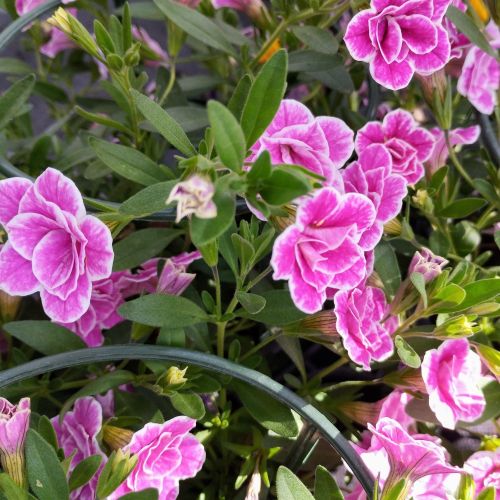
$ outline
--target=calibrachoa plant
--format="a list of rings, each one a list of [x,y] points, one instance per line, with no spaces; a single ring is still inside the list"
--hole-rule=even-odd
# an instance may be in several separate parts
[[[373,0],[369,3],[340,0],[154,0],[137,3],[6,1],[0,3],[0,50],[16,34],[16,58],[3,53],[0,64],[0,244],[0,496],[7,499],[74,500],[267,499],[500,500],[499,383],[500,212],[499,9],[494,0]],[[313,406],[341,432],[318,434]],[[263,375],[287,387],[303,400],[300,404]],[[341,455],[321,441],[334,442]]]

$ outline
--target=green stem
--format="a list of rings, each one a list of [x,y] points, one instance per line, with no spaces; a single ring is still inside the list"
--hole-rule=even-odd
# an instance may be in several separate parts
[[[240,362],[250,357],[269,344],[274,341],[278,339],[281,335],[281,334],[270,334],[264,338],[261,342],[257,344],[248,351],[243,355],[242,355],[239,360]]]
[[[458,158],[450,142],[449,133],[449,129],[444,131],[446,143],[448,150],[450,158],[453,164],[457,170],[470,186],[475,190],[474,185],[472,180],[468,173],[467,173],[465,169],[458,159]]]
[[[258,275],[246,285],[244,291],[249,291],[261,281],[268,275],[272,272],[272,268],[273,267],[269,266],[267,268]]]
[[[349,358],[342,357],[330,365],[326,367],[319,372],[311,379],[310,383],[316,382],[317,381],[321,381],[322,379],[330,374],[339,368],[343,366],[349,362]]]
[[[176,61],[174,58],[170,63],[170,74],[168,82],[162,95],[158,102],[158,103],[162,107],[165,102],[170,94],[174,86],[176,79]]]

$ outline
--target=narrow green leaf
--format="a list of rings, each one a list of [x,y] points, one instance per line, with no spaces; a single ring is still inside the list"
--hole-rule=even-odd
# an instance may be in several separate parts
[[[100,124],[113,129],[120,131],[129,135],[132,135],[133,133],[128,127],[119,122],[101,114],[93,113],[87,111],[79,106],[75,106],[74,111],[80,116],[91,122]]]
[[[284,466],[280,466],[278,469],[276,481],[277,491],[277,496],[278,500],[314,500],[313,496],[302,482],[289,469]]]
[[[296,172],[287,169],[285,165],[281,167],[275,167],[269,177],[262,180],[262,186],[259,192],[263,199],[269,204],[278,206],[288,203],[305,194],[311,190],[311,185],[305,176]]]
[[[241,123],[247,142],[247,148],[251,147],[259,138],[271,122],[275,115],[279,107],[284,95],[286,87],[287,65],[287,54],[285,50],[278,50],[269,61],[267,61],[260,71],[252,85],[244,108],[242,114]]]
[[[64,471],[57,457],[55,450],[33,429],[29,429],[27,435],[25,447],[28,480],[32,491],[37,496],[39,500],[65,500],[69,498],[69,490]]]
[[[487,365],[490,370],[497,378],[500,377],[500,351],[494,348],[487,345],[476,343],[475,347],[478,352],[483,360]]]
[[[314,495],[315,500],[343,500],[344,497],[332,474],[323,466],[320,465],[316,467]]]
[[[304,50],[290,53],[288,69],[289,72],[303,72],[312,73],[331,70],[333,68],[342,65],[342,60],[339,56],[322,54],[313,50]]]
[[[466,296],[465,290],[461,287],[453,283],[450,283],[440,290],[439,290],[437,294],[432,297],[432,303],[431,305],[433,312],[443,313],[453,311],[457,306],[463,302]]]
[[[494,50],[491,47],[489,43],[483,34],[474,23],[474,21],[464,12],[452,5],[450,5],[447,10],[446,15],[461,33],[464,33],[471,42],[490,55],[495,58],[497,57]]]
[[[132,93],[138,108],[143,115],[165,139],[186,156],[191,156],[197,153],[183,129],[164,109],[155,102],[146,96],[132,89]],[[188,9],[193,12],[197,12],[191,9]]]
[[[166,201],[172,189],[176,185],[177,181],[167,181],[151,185],[143,189],[122,203],[119,208],[119,212],[127,216],[142,217],[158,212],[166,208]]]
[[[206,313],[193,302],[183,297],[168,295],[153,294],[146,295],[132,301],[127,302],[119,308],[119,314],[126,319],[145,325],[160,327],[179,328],[206,321]]]
[[[495,489],[492,485],[491,487],[486,488],[480,492],[476,498],[476,500],[495,500]]]
[[[424,308],[427,308],[428,301],[425,286],[425,280],[424,276],[420,273],[416,272],[410,274],[410,279],[412,283],[421,296],[424,306]]]
[[[89,140],[89,144],[93,149],[100,160],[107,166],[116,173],[125,178],[142,185],[148,186],[168,179],[165,175],[156,162],[137,150],[129,147],[111,143],[92,137]]]
[[[213,21],[196,10],[185,6],[171,0],[154,0],[154,2],[167,18],[182,29],[188,34],[194,38],[211,47],[234,56],[234,50],[222,33],[222,32]]]
[[[381,241],[375,249],[375,269],[383,282],[386,292],[391,296],[395,294],[401,283],[401,276],[398,262],[393,247],[387,242]]]
[[[193,392],[177,392],[170,397],[170,400],[175,409],[184,415],[197,420],[201,419],[205,414],[205,407],[201,397]]]
[[[260,181],[266,179],[270,177],[273,171],[269,152],[266,150],[264,150],[255,161],[247,175],[247,179],[249,183],[256,184]]]
[[[85,348],[86,344],[75,334],[69,330],[59,325],[49,321],[37,320],[22,320],[8,323],[2,326],[8,333],[30,347],[45,355],[51,355],[74,350]]]
[[[496,298],[500,293],[500,278],[490,278],[476,281],[469,283],[463,287],[465,294],[465,298],[460,302],[454,310],[456,311],[465,309],[473,306]]]
[[[43,415],[39,417],[38,426],[38,433],[53,447],[56,452],[59,448],[57,436],[50,420],[47,416]]]
[[[157,489],[153,488],[148,488],[143,490],[136,492],[129,493],[125,495],[121,496],[119,500],[158,500],[158,496],[159,494]]]
[[[298,433],[298,426],[291,410],[281,403],[261,391],[254,388],[247,384],[234,380],[231,384],[241,401],[252,417],[264,427],[284,437],[295,437]]]
[[[239,121],[240,121],[242,112],[252,84],[252,80],[248,74],[245,74],[239,81],[228,103],[228,108]]]
[[[437,215],[443,217],[458,218],[462,218],[466,217],[470,215],[481,208],[486,204],[486,200],[478,198],[462,198],[451,203],[439,211],[438,210]]]
[[[473,478],[471,474],[465,473],[461,474],[461,478],[460,483],[458,488],[457,497],[460,500],[474,500],[475,494],[475,483]]]
[[[312,49],[318,52],[326,54],[333,55],[337,53],[339,46],[339,44],[337,40],[329,30],[319,28],[315,26],[304,25],[302,26],[295,26],[292,30],[299,40]]]
[[[159,228],[147,228],[136,231],[118,242],[113,246],[114,256],[113,270],[117,271],[129,269],[140,265],[147,261],[147,260],[156,256],[177,237],[183,232],[175,229]]]
[[[7,74],[17,74],[22,75],[26,74],[31,73],[32,69],[30,65],[23,61],[19,59],[14,58],[2,57],[0,60],[0,73]]]
[[[400,336],[396,334],[395,340],[395,344],[397,351],[400,358],[403,363],[412,368],[419,368],[421,363],[420,357],[410,345]]]
[[[77,464],[70,476],[69,481],[69,487],[70,491],[73,491],[88,483],[96,473],[101,463],[102,459],[101,455],[93,455],[86,458]]]
[[[223,164],[233,171],[240,172],[247,152],[245,138],[239,123],[231,112],[225,106],[218,102],[213,100],[208,102],[207,106],[209,121],[213,131],[216,149],[219,156]]]
[[[240,291],[236,293],[236,297],[244,309],[251,314],[258,314],[265,307],[266,303],[266,299],[262,296],[250,293]]]
[[[447,176],[449,169],[448,165],[440,168],[433,174],[429,184],[429,188],[431,188],[437,191],[440,187]]]
[[[0,98],[0,130],[6,126],[18,113],[30,96],[33,90],[35,82],[35,75],[29,75],[14,83]]]
[[[28,492],[24,489],[17,485],[10,476],[5,473],[0,473],[0,491],[3,495],[6,500],[28,500]]]

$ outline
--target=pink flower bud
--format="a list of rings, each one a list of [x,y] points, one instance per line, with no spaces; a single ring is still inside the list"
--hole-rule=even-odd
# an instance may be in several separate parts
[[[431,281],[441,274],[443,268],[448,264],[449,261],[440,256],[436,255],[430,250],[426,248],[422,248],[419,252],[418,250],[413,257],[409,267],[408,274],[419,273],[423,275],[426,283]]]

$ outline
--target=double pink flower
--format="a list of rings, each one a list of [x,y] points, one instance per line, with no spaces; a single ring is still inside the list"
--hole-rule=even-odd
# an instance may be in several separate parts
[[[43,307],[48,316],[55,321],[66,323],[78,320],[89,309],[92,291],[92,282],[110,277],[113,260],[112,238],[108,227],[95,217],[86,215],[81,194],[74,183],[57,170],[49,168],[34,182],[21,178],[13,178],[0,181],[0,223],[5,227],[9,239],[0,252],[0,288],[9,294],[22,296],[40,292]]]
[[[404,89],[410,82],[415,72],[424,75],[428,75],[444,67],[450,57],[450,44],[447,32],[442,25],[443,17],[452,0],[372,0],[370,9],[364,10],[354,16],[348,25],[344,40],[351,55],[356,60],[370,63],[370,72],[374,80],[392,90]]]

